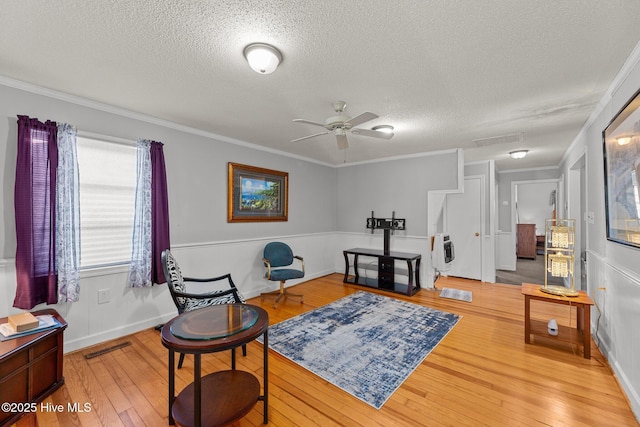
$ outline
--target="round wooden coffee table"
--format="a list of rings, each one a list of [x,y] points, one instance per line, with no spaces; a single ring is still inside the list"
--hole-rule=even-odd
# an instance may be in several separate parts
[[[231,423],[247,414],[260,399],[264,402],[264,424],[268,424],[268,329],[269,321],[267,312],[262,308],[247,304],[226,304],[212,306],[181,314],[164,325],[161,334],[161,342],[169,351],[168,369],[169,373],[169,424],[204,426],[219,426]],[[260,383],[253,374],[235,369],[235,349],[259,337],[263,335],[264,360],[263,365],[263,394],[260,396]],[[175,352],[194,354],[194,381],[175,397]],[[201,377],[201,355],[232,349],[232,369],[213,373]],[[203,394],[207,398],[203,405],[202,398]]]

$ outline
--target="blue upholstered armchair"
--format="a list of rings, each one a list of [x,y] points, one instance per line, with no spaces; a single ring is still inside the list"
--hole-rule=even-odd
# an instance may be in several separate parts
[[[266,295],[277,295],[274,304],[274,308],[276,308],[280,300],[284,300],[288,297],[295,297],[300,298],[300,302],[303,303],[303,295],[287,292],[284,286],[286,280],[296,279],[304,277],[305,272],[304,267],[304,259],[300,256],[294,255],[291,249],[287,244],[280,242],[271,242],[266,245],[263,252],[263,261],[267,270],[264,276],[271,281],[276,281],[280,283],[280,287],[277,291],[261,293],[262,301]],[[294,268],[299,267],[300,269]]]

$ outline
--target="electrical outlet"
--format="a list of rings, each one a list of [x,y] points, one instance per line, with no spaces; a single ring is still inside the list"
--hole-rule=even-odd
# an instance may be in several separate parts
[[[110,301],[110,289],[100,289],[102,290],[98,290],[98,304],[102,304],[107,303]]]
[[[586,212],[584,213],[585,221],[588,222],[590,224],[594,224],[594,212]]]

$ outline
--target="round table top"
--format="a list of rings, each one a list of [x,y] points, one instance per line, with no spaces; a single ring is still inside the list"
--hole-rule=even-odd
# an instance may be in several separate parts
[[[269,324],[268,313],[260,307],[247,304],[224,304],[210,306],[181,314],[164,325],[161,334],[162,344],[169,349],[183,353],[209,353],[221,351],[237,347],[255,339],[266,331]]]

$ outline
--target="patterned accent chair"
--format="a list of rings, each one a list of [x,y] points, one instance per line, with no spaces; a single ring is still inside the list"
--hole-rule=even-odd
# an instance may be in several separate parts
[[[280,289],[272,292],[261,293],[262,301],[266,295],[277,295],[274,304],[275,309],[279,301],[288,297],[296,297],[300,298],[300,303],[303,303],[303,295],[291,293],[285,290],[284,286],[285,280],[295,279],[304,277],[305,272],[304,259],[300,256],[294,255],[291,249],[287,244],[280,242],[271,242],[266,245],[263,252],[263,261],[266,268],[265,278],[271,281],[278,281],[280,284]],[[292,268],[296,259],[301,269]]]
[[[246,301],[237,289],[232,279],[230,274],[227,274],[212,278],[197,278],[183,277],[177,262],[168,248],[162,252],[161,257],[164,272],[168,287],[179,314],[218,304],[246,303]],[[218,289],[200,293],[194,293],[188,292],[186,282],[195,282],[199,283],[218,282],[226,279],[226,283],[222,282],[222,286],[218,286]],[[182,366],[185,355],[181,352],[178,366],[179,370]],[[242,345],[243,356],[246,356],[246,346]]]

